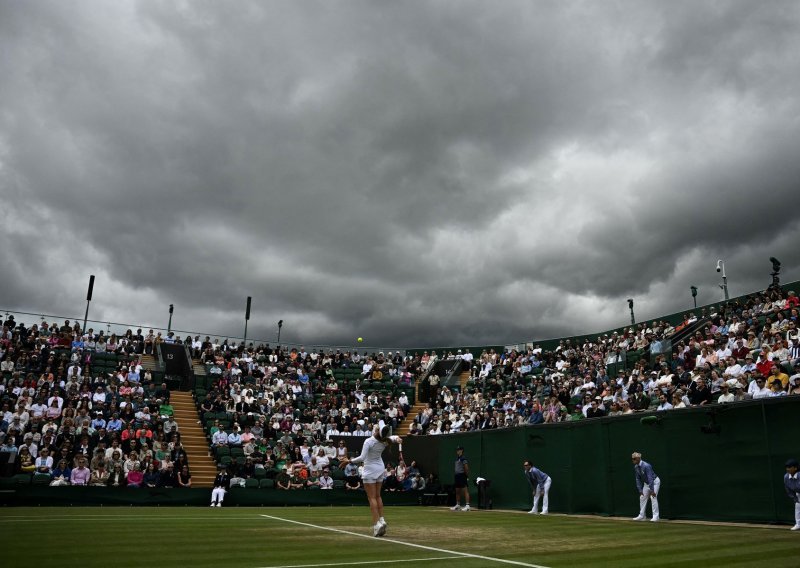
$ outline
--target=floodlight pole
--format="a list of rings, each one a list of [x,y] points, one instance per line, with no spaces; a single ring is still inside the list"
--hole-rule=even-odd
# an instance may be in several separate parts
[[[250,320],[251,302],[252,298],[248,295],[246,306],[245,322],[244,333],[244,348],[246,351],[246,345],[247,329],[249,318]]]
[[[729,295],[727,283],[727,278],[725,270],[725,263],[721,260],[717,260],[717,271],[722,273],[722,280],[723,284],[719,286],[724,290],[724,293],[726,303],[729,299]]]
[[[87,294],[87,302],[84,321],[83,326],[81,331],[82,335],[86,333],[86,328],[87,324],[89,307],[92,296],[95,277],[94,275],[90,275],[89,284]]]

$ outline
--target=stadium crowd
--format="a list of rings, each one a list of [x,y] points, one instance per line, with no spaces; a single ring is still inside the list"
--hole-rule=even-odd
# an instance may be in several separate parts
[[[206,423],[211,449],[228,470],[231,485],[245,485],[248,479],[270,479],[278,489],[323,488],[362,489],[360,482],[361,470],[352,463],[342,470],[336,466],[348,451],[342,437],[371,437],[373,427],[381,421],[396,428],[409,413],[414,382],[432,365],[430,357],[415,357],[394,353],[361,354],[356,351],[307,351],[304,347],[290,349],[265,345],[243,347],[189,337],[195,355],[203,361],[212,380],[209,391],[198,391],[198,408]],[[387,464],[387,490],[422,490],[428,482],[414,464]]]
[[[8,454],[2,462],[7,474],[30,474],[34,482],[55,486],[74,485],[125,487],[191,487],[191,473],[170,402],[170,393],[165,383],[156,384],[151,372],[142,368],[140,358],[147,341],[129,332],[121,337],[88,331],[82,334],[80,324],[49,324],[45,321],[28,326],[11,316],[4,321],[0,338],[0,439],[0,453]]]
[[[208,389],[197,390],[197,405],[209,438],[209,449],[227,469],[232,484],[246,485],[249,479],[270,479],[279,490],[309,488],[359,490],[357,466],[336,467],[346,449],[341,438],[370,436],[373,426],[382,421],[396,428],[406,418],[413,419],[410,435],[433,435],[593,418],[800,394],[800,349],[797,295],[774,288],[698,313],[688,313],[678,325],[657,321],[591,339],[562,340],[553,351],[533,345],[521,350],[485,351],[474,357],[467,349],[443,354],[442,359],[463,359],[472,376],[463,391],[439,384],[437,375],[429,374],[439,359],[437,354],[366,353],[239,344],[205,338],[129,330],[120,336],[81,330],[80,324],[23,324],[8,316],[0,333],[0,422],[1,452],[13,453],[15,473],[29,473],[53,484],[191,487],[191,473],[169,402],[169,388],[141,366],[141,358],[161,342],[185,344],[207,367]],[[415,490],[432,483],[414,464],[388,464],[386,490]],[[413,388],[421,380],[430,390],[430,403],[412,417]]]
[[[662,321],[639,325],[626,330],[579,341],[562,340],[553,351],[543,351],[539,346],[497,353],[491,350],[481,353],[472,369],[472,377],[464,392],[436,386],[434,402],[415,416],[411,434],[432,435],[613,416],[646,411],[662,411],[714,404],[725,404],[744,400],[800,394],[800,342],[798,338],[798,310],[800,302],[794,292],[785,293],[779,288],[772,289],[724,304],[711,313],[687,313],[681,323],[674,326]],[[684,338],[686,330],[695,330]],[[463,357],[460,351],[451,357]]]

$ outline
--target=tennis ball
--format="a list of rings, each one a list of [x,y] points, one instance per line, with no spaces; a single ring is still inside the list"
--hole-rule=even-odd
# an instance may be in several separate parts
[[[357,341],[360,343],[363,342],[363,338],[362,337],[358,337]]]

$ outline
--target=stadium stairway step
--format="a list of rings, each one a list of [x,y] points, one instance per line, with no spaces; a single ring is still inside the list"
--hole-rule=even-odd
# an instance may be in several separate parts
[[[200,417],[191,393],[178,391],[173,391],[170,396],[170,403],[173,408],[175,418],[181,434],[181,439],[188,458],[192,476],[192,487],[212,487],[217,471],[216,463],[209,455],[209,445],[204,430],[199,422]]]
[[[409,433],[411,426],[415,418],[420,411],[427,407],[427,403],[421,403],[417,402],[410,409],[408,416],[402,421],[398,427],[396,434],[401,436],[405,436]]]
[[[420,411],[427,407],[427,403],[416,402],[411,408],[407,417],[399,426],[396,433],[401,436],[407,435],[416,416]],[[460,388],[461,392],[466,392],[466,385],[470,378],[472,373],[468,370],[461,373],[459,377]],[[419,380],[415,386],[415,400],[419,401]]]
[[[158,370],[158,365],[156,360],[153,355],[143,354],[141,357],[141,364],[143,369],[147,370],[154,371]]]
[[[460,383],[460,392],[466,392],[466,385],[472,375],[468,369],[467,371],[463,371],[460,375],[459,379]]]
[[[207,374],[205,366],[199,358],[192,358],[192,368],[194,375],[199,376],[206,376]]]

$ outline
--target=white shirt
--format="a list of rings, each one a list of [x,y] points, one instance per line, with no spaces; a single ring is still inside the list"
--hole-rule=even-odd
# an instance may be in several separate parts
[[[765,387],[760,388],[756,387],[753,391],[753,399],[766,398],[772,396],[771,390]],[[752,382],[755,383],[755,381]]]
[[[732,354],[730,349],[726,347],[726,348],[717,350],[716,353],[717,356],[720,361],[724,360],[731,356]]]
[[[723,373],[723,376],[730,377],[738,377],[743,374],[743,370],[741,366],[737,363],[728,366]]]
[[[377,439],[373,435],[364,442],[361,455],[351,460],[351,463],[363,463],[364,467],[363,477],[370,479],[379,479],[383,474],[385,469],[385,465],[382,459],[382,454],[388,444]],[[391,438],[398,438],[394,436]]]

